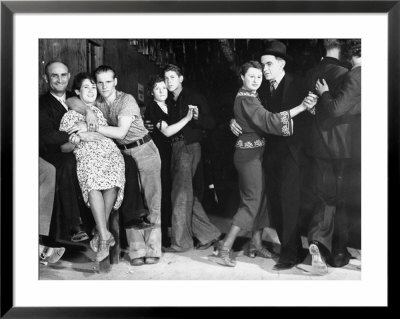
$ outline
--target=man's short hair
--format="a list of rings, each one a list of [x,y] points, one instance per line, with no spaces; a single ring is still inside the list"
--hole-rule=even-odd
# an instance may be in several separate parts
[[[65,62],[58,60],[52,60],[46,63],[44,71],[45,71],[45,75],[48,76],[48,70],[50,66],[51,65],[55,63],[60,63],[66,66],[66,67],[69,72],[69,66]]]
[[[113,79],[115,79],[117,77],[116,72],[111,66],[105,65],[101,65],[94,70],[93,74],[96,79],[98,74],[110,71],[113,72]]]
[[[349,55],[352,56],[361,57],[361,39],[351,39],[353,40],[348,40],[347,44],[348,46],[349,51]]]
[[[173,71],[179,76],[183,76],[183,72],[182,72],[181,68],[178,67],[178,66],[171,64],[169,64],[164,68],[163,73],[165,76],[165,73],[169,71]]]
[[[341,40],[337,39],[324,39],[323,41],[323,45],[326,50],[330,50],[336,48],[340,49],[342,47],[343,43]]]

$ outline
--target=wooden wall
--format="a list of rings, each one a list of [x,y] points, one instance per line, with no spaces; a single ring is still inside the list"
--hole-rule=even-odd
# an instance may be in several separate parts
[[[138,53],[136,48],[130,45],[128,40],[119,40],[112,39],[108,40],[104,40],[104,63],[113,67],[116,71],[118,80],[117,89],[132,94],[135,98],[141,107],[142,103],[138,99],[138,83],[142,84],[146,88],[150,76],[161,72],[160,68],[153,62],[149,61],[147,56]],[[145,94],[145,104],[148,100],[148,98]]]
[[[146,88],[147,83],[151,75],[159,73],[160,69],[155,63],[148,60],[147,56],[138,53],[136,48],[130,45],[128,40],[119,39],[100,40],[96,39],[43,39],[39,41],[39,94],[46,92],[47,88],[46,84],[43,78],[45,64],[52,60],[57,60],[64,61],[68,64],[71,75],[69,89],[71,89],[73,78],[77,73],[84,71],[88,71],[88,65],[87,48],[88,42],[99,44],[103,49],[103,64],[109,65],[115,69],[117,73],[118,81],[117,89],[133,95],[138,100],[138,82]],[[149,100],[145,94],[145,103]],[[139,102],[139,105],[143,104]]]
[[[87,39],[41,39],[39,42],[39,70],[38,74],[39,78],[39,93],[41,94],[47,91],[47,85],[43,78],[44,72],[44,68],[47,62],[54,60],[64,61],[69,67],[71,77],[80,72],[87,70]],[[72,79],[70,81],[69,88],[70,90],[72,83]]]

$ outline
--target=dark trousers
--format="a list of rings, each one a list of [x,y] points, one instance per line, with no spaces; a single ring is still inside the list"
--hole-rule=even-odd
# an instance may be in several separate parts
[[[276,230],[281,244],[281,249],[279,262],[286,263],[298,263],[302,258],[302,246],[299,223],[300,184],[299,164],[294,157],[287,146],[280,145],[276,147],[267,143],[265,154],[266,180],[267,193],[270,206],[270,215],[272,223]]]
[[[120,208],[120,214],[121,220],[123,227],[128,227],[131,223],[143,216],[147,215],[147,212],[144,207],[143,199],[139,182],[138,171],[137,165],[134,159],[130,156],[126,155],[122,153],[124,159],[125,165],[125,177],[126,181],[125,183],[124,198]]]
[[[233,218],[233,225],[237,226],[241,229],[249,231],[256,231],[265,228],[268,223],[268,212],[262,205],[265,195],[265,181],[263,165],[264,146],[259,148],[245,149],[236,149],[234,156],[234,164],[238,172],[240,197],[240,203],[237,211]]]
[[[343,159],[329,159],[313,158],[313,167],[315,182],[316,201],[314,211],[308,235],[309,242],[315,240],[324,245],[324,246],[329,253],[346,249],[348,238],[348,219],[345,202],[344,182],[346,178],[345,176],[348,165],[347,160]]]
[[[168,228],[171,227],[172,210],[171,195],[172,188],[171,169],[171,149],[167,150],[160,150],[161,164],[161,182],[162,186],[161,209],[161,222],[162,242],[164,246],[170,246],[170,239],[168,235]]]
[[[82,223],[87,229],[94,224],[93,218],[90,209],[86,207],[83,198],[77,176],[76,160],[74,154],[72,153],[62,153],[52,154],[44,158],[56,167],[56,187],[52,221],[50,231],[50,237],[57,239],[70,239],[71,234],[77,231]]]

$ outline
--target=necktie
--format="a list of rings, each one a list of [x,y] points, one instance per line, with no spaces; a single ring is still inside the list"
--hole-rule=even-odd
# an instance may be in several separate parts
[[[59,101],[68,112],[68,106],[66,104],[64,99],[63,98],[59,98]]]
[[[270,92],[272,96],[275,91],[276,90],[276,86],[277,82],[275,80],[271,80],[270,83]]]

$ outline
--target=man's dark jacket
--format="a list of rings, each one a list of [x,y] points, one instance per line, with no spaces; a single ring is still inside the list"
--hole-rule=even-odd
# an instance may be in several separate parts
[[[294,107],[298,106],[303,100],[307,93],[304,87],[304,81],[300,78],[288,73],[286,73],[272,96],[270,93],[268,81],[263,81],[262,85],[258,91],[262,103],[268,111],[276,113],[284,111],[288,111]],[[270,145],[277,153],[287,147],[297,162],[298,161],[299,153],[304,137],[304,131],[308,115],[306,111],[293,118],[294,128],[293,135],[288,137],[284,136],[267,135],[267,145]]]
[[[48,92],[39,97],[39,156],[50,162],[54,162],[55,159],[61,151],[60,146],[68,141],[68,133],[59,130],[61,120],[63,116],[67,111],[59,101],[49,92]],[[74,95],[69,92],[66,93],[66,99]]]

